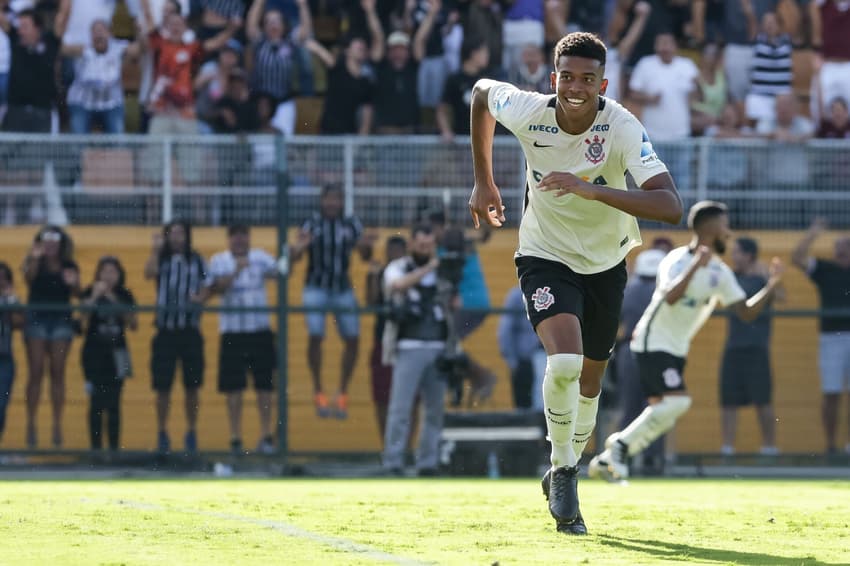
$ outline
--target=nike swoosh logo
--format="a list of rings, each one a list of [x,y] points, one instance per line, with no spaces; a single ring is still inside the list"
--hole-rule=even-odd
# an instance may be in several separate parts
[[[548,413],[554,416],[561,417],[565,416],[569,414],[569,411],[564,413],[557,413],[554,411],[550,409],[548,409]]]
[[[540,145],[536,140],[533,144],[534,147],[539,148],[545,148],[554,147],[551,145]]]

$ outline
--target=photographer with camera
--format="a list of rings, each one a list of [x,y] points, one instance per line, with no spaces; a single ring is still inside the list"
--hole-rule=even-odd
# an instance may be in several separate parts
[[[383,337],[384,364],[394,364],[387,419],[383,458],[384,469],[394,475],[402,475],[405,449],[409,435],[411,410],[418,394],[422,403],[422,421],[416,455],[416,468],[419,476],[436,475],[438,460],[438,451],[444,413],[444,400],[447,388],[446,376],[438,368],[438,362],[446,357],[450,331],[447,311],[456,299],[452,283],[438,277],[440,260],[436,256],[436,238],[431,228],[425,225],[413,227],[408,254],[390,263],[385,270],[383,284],[388,303],[391,307]]]

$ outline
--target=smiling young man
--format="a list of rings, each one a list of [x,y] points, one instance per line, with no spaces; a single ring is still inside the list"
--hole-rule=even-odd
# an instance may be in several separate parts
[[[496,119],[511,131],[521,143],[527,162],[527,189],[515,261],[529,317],[548,355],[543,387],[544,409],[551,446],[551,467],[542,481],[559,532],[586,534],[577,496],[577,463],[595,425],[600,382],[616,338],[626,276],[625,256],[641,242],[636,216],[676,224],[682,216],[682,203],[666,167],[657,157],[640,122],[619,104],[601,96],[607,85],[605,74],[606,46],[590,33],[572,33],[562,38],[555,47],[551,84],[555,96],[523,91],[507,83],[481,79],[474,87],[471,109],[471,135],[475,181],[469,205],[475,227],[482,219],[496,228],[506,221],[499,190],[493,177],[492,146]],[[642,190],[627,191],[625,172],[629,172]]]

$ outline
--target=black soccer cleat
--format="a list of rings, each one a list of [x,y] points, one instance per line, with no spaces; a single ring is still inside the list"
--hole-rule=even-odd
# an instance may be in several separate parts
[[[562,522],[556,521],[556,531],[564,533],[578,535],[587,535],[587,529],[579,508],[575,519],[570,522]],[[551,469],[549,469],[543,477],[541,481],[541,485],[543,493],[547,500],[549,499],[549,492],[551,477]]]
[[[547,472],[548,478],[548,491],[544,488],[544,494],[548,492],[549,508],[551,514],[559,524],[572,522],[577,518],[579,504],[577,492],[577,482],[578,470],[577,466],[571,467],[562,466],[551,472]]]

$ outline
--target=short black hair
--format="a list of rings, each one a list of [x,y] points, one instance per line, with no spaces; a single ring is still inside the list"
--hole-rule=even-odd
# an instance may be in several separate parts
[[[587,32],[574,32],[566,35],[559,40],[554,49],[554,64],[556,68],[560,59],[562,56],[574,56],[592,59],[599,61],[601,66],[606,65],[606,58],[607,50],[602,40],[594,34]]]
[[[337,183],[328,183],[322,187],[320,196],[323,198],[329,194],[335,192],[340,194],[344,194],[343,188],[341,184]]]
[[[746,237],[741,237],[736,239],[736,243],[741,250],[745,253],[751,255],[753,262],[758,258],[759,250],[758,243],[754,239]]]
[[[433,235],[433,230],[431,226],[427,224],[417,224],[412,227],[411,232],[411,238],[414,239],[418,234],[429,235]]]
[[[446,216],[444,211],[439,209],[434,209],[428,213],[427,218],[429,223],[433,225],[437,225],[442,226],[446,224]]]
[[[30,18],[35,26],[40,30],[42,30],[44,21],[42,15],[37,11],[33,9],[24,9],[17,14],[17,19],[19,20],[22,18]]]
[[[688,227],[693,230],[696,230],[707,221],[719,216],[725,215],[729,212],[726,205],[717,201],[706,200],[698,202],[691,207],[688,216]]]
[[[237,223],[229,226],[227,232],[229,237],[235,234],[250,234],[250,227],[246,224],[241,223]]]
[[[4,262],[0,262],[0,273],[3,273],[10,284],[14,284],[14,278],[12,269],[10,268],[8,264]]]
[[[472,37],[472,38],[464,41],[461,46],[461,62],[467,61],[475,51],[487,45],[483,38],[477,37]]]
[[[395,235],[388,238],[386,242],[386,247],[397,246],[406,249],[407,245],[407,241],[403,237],[399,235]]]

